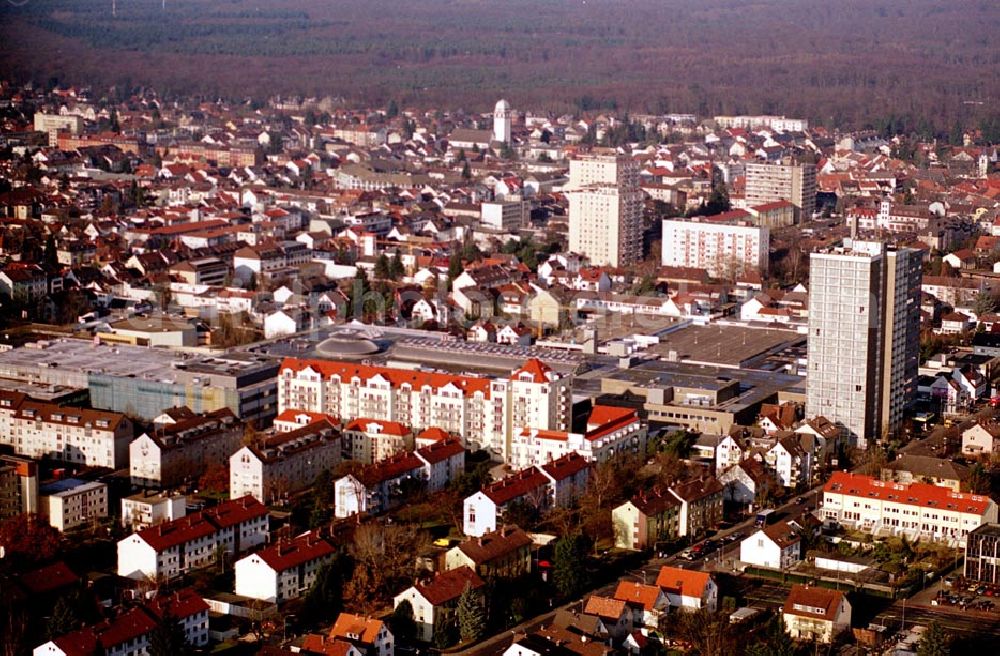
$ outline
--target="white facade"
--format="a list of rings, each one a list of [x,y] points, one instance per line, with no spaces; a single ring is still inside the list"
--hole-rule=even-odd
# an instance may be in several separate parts
[[[294,409],[326,414],[349,421],[359,418],[396,421],[419,431],[429,427],[463,435],[469,448],[485,448],[505,460],[509,457],[511,434],[526,426],[563,431],[567,425],[570,409],[570,379],[560,376],[538,361],[530,360],[509,379],[422,371],[332,361],[285,358],[278,379],[279,411]]]
[[[876,480],[871,477],[836,471],[824,487],[820,515],[825,522],[832,522],[867,532],[877,536],[904,536],[911,540],[930,540],[954,546],[964,546],[967,534],[981,525],[997,521],[997,504],[988,496],[957,493],[948,488],[921,483],[905,484]]]
[[[505,99],[500,99],[495,106],[493,116],[493,140],[505,144],[510,144],[511,140],[511,134],[512,112],[510,105]]]
[[[810,220],[815,210],[816,184],[816,171],[812,164],[795,164],[788,162],[779,163],[763,162],[745,162],[746,178],[745,201],[748,208],[778,201],[788,201],[796,206],[797,221]]]
[[[332,471],[341,460],[340,435],[329,422],[323,420],[297,430],[281,433],[267,437],[254,446],[244,446],[229,458],[230,497],[234,499],[249,495],[265,503],[269,503],[283,496],[310,486],[319,474],[325,470]]]
[[[118,575],[138,579],[170,579],[190,570],[214,564],[220,552],[236,554],[264,543],[268,535],[267,509],[251,497],[223,502],[217,506],[195,514],[144,529],[118,542]]]
[[[773,537],[769,533],[775,532],[762,529],[752,534],[740,542],[740,561],[760,567],[775,569],[786,570],[794,566],[801,558],[801,541],[797,538],[787,540],[780,534]],[[787,533],[788,529],[779,525],[775,525],[779,532]]]
[[[641,223],[643,207],[638,175],[638,162],[624,156],[595,156],[570,160],[570,178],[567,188],[569,203],[569,251],[586,255],[592,264],[618,267],[631,265],[640,260],[642,255]]]
[[[98,482],[87,482],[71,480],[57,482],[58,488],[52,489],[49,494],[44,487],[40,492],[40,505],[50,524],[61,532],[81,527],[107,517],[109,513],[108,488],[105,484]]]
[[[249,598],[278,603],[302,596],[309,590],[322,566],[332,558],[335,549],[329,543],[317,536],[306,534],[295,539],[277,543],[259,552],[238,560],[235,564],[235,593]]]
[[[645,453],[647,428],[640,421],[634,410],[596,405],[584,433],[557,431],[549,431],[526,428],[513,441],[509,465],[516,469],[522,469],[535,465],[542,465],[574,452],[595,463],[604,463],[617,455]]]
[[[168,521],[177,519],[186,515],[186,497],[180,494],[158,493],[148,494],[144,492],[121,499],[121,525],[137,530]]]
[[[127,462],[129,441],[132,437],[133,424],[122,414],[59,405],[28,400],[15,407],[0,406],[0,414],[7,415],[4,420],[11,430],[0,435],[0,444],[9,444],[17,454],[38,458],[47,457],[76,464],[117,469],[125,466]]]
[[[849,247],[810,254],[810,269],[807,414],[822,416],[845,427],[863,448],[871,440],[898,429],[904,409],[914,397],[919,335],[919,256],[912,250],[886,251],[883,244],[871,242],[856,242]]]
[[[694,267],[707,270],[711,276],[718,278],[732,278],[750,272],[767,273],[769,257],[769,228],[737,223],[700,220],[664,219],[662,223],[661,262],[662,266]]]

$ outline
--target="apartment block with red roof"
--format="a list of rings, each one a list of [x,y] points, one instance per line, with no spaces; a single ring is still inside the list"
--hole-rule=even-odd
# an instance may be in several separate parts
[[[292,539],[281,540],[258,552],[249,555],[235,562],[235,593],[250,598],[279,603],[302,596],[313,584],[319,571],[333,556],[335,549],[329,542],[314,532],[308,532]]]
[[[997,504],[988,496],[953,492],[950,488],[923,483],[908,484],[877,480],[871,477],[847,472],[834,472],[824,487],[820,516],[827,524],[838,524],[879,536],[904,536],[912,540],[918,539],[942,542],[954,547],[962,547],[969,532],[984,524],[997,521],[998,511]]]
[[[214,507],[142,530],[118,542],[118,575],[137,579],[168,580],[190,570],[214,564],[220,552],[238,554],[265,542],[268,535],[268,513],[266,507],[250,495],[239,499],[224,501]]]
[[[359,418],[347,423],[342,430],[344,452],[350,454],[350,459],[363,463],[370,464],[384,460],[400,452],[414,449],[413,431],[404,424],[394,421]]]
[[[532,358],[506,378],[398,368],[328,360],[286,358],[281,365],[278,382],[279,410],[293,409],[330,415],[348,422],[358,419],[399,422],[418,432],[429,427],[463,435],[468,447],[489,449],[496,459],[509,459],[511,436],[526,427],[566,431],[571,411],[570,378],[558,374],[542,362]]]
[[[572,452],[578,453],[590,462],[601,463],[621,454],[644,453],[646,447],[647,427],[643,425],[634,409],[600,405],[594,405],[583,431],[574,432],[525,428],[512,441],[510,465],[519,469],[552,461]]]

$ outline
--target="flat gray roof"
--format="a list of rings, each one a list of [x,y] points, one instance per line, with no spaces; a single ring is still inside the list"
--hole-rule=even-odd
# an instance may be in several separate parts
[[[805,335],[789,330],[744,327],[712,324],[708,326],[691,325],[660,336],[660,343],[649,348],[648,352],[667,358],[671,351],[676,352],[677,360],[709,363],[735,367],[744,366],[747,361],[754,359],[780,347],[787,346],[807,340]]]

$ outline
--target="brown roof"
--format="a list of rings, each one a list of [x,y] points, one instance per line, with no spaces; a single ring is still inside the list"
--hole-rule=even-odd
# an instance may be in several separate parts
[[[595,615],[603,619],[609,619],[615,622],[624,614],[626,605],[624,601],[614,598],[592,595],[586,601],[584,606],[583,613]]]
[[[456,599],[461,595],[468,583],[475,590],[485,586],[485,582],[469,567],[461,567],[445,571],[440,573],[427,584],[418,584],[414,586],[418,592],[434,606],[440,606]]]
[[[505,556],[531,544],[532,540],[523,530],[516,526],[506,526],[494,531],[488,532],[477,538],[469,538],[455,547],[475,563],[480,565]]]
[[[796,531],[787,523],[778,523],[764,527],[763,532],[776,544],[782,549],[792,545],[800,541],[800,538]]]
[[[783,613],[804,617],[815,618],[831,621],[835,619],[838,608],[843,598],[843,594],[839,591],[824,588],[801,585],[793,585],[784,605]]]

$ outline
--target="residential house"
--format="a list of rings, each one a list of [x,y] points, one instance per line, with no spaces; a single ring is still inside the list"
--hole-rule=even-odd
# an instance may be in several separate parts
[[[343,450],[351,460],[368,464],[383,461],[400,452],[414,449],[413,431],[400,422],[360,418],[349,422],[344,427],[342,433]]]
[[[742,540],[740,544],[740,561],[754,566],[782,570],[788,570],[800,561],[802,557],[802,548],[801,539],[797,531],[788,522],[783,522],[766,526]]]
[[[1000,452],[1000,423],[985,420],[981,420],[962,432],[962,454],[967,456],[990,455]]]
[[[250,495],[239,499],[224,501],[215,506],[181,518],[146,528],[118,542],[118,575],[138,579],[171,579],[185,572],[215,563],[221,553],[237,554],[264,543],[268,535],[267,508]]]
[[[678,527],[679,536],[694,539],[702,535],[708,530],[715,527],[722,521],[723,499],[724,487],[715,477],[707,477],[688,481],[676,484],[668,490],[681,502]]]
[[[620,580],[613,596],[616,600],[624,601],[633,613],[632,623],[633,627],[639,626],[649,630],[660,630],[662,621],[668,612],[670,607],[669,600],[664,590],[655,585],[647,585],[625,580]]]
[[[650,491],[641,491],[630,500],[613,509],[612,520],[615,536],[615,547],[634,550],[643,550],[655,548],[657,544],[676,540],[679,536],[679,517],[682,502],[667,489],[654,488]]]
[[[481,536],[468,538],[449,550],[445,556],[445,569],[454,569],[460,567],[469,567],[485,580],[500,578],[515,578],[531,572],[531,552],[532,540],[523,530],[515,526],[503,526],[498,530],[485,533]]]
[[[892,481],[907,484],[915,482],[922,482],[948,488],[955,492],[961,492],[963,485],[969,478],[969,467],[943,458],[903,453],[895,460],[885,465],[881,471],[881,480],[886,481]]]
[[[789,488],[794,488],[808,483],[812,465],[812,456],[803,449],[798,435],[788,431],[783,431],[775,435],[777,440],[773,447],[765,453],[764,460],[775,476],[780,485]]]
[[[718,477],[719,481],[724,487],[724,499],[738,504],[751,505],[760,505],[765,498],[778,489],[778,485],[774,478],[765,468],[761,462],[752,458],[748,458],[725,471]]]
[[[283,539],[235,562],[235,593],[242,596],[275,603],[281,603],[301,596],[311,588],[322,566],[332,559],[336,549],[317,533],[308,532],[291,539]]]
[[[403,601],[408,601],[412,607],[414,620],[417,628],[416,637],[419,641],[428,642],[432,640],[435,622],[440,615],[449,616],[454,613],[459,598],[468,586],[483,597],[486,583],[469,567],[461,567],[440,572],[430,580],[416,583],[394,597],[394,607],[398,607]],[[481,603],[485,603],[485,599],[481,598]]]
[[[613,643],[620,643],[632,632],[633,611],[626,602],[612,597],[606,597],[593,594],[584,601],[582,612],[587,615],[592,615],[598,617],[606,628]]]
[[[510,504],[525,504],[534,508],[543,513],[549,509],[553,502],[549,478],[536,467],[530,467],[505,478],[487,485],[480,491],[466,498],[463,503],[463,531],[465,535],[477,537],[496,530],[502,523],[503,512]]]
[[[519,469],[551,461],[575,451],[590,462],[603,463],[614,457],[626,454],[645,453],[647,430],[634,409],[602,405],[594,405],[588,418],[583,432],[575,432],[525,428],[512,440],[509,465]]]
[[[230,496],[236,498],[249,495],[268,503],[310,486],[321,472],[334,470],[341,459],[340,433],[328,420],[323,419],[296,430],[275,433],[257,440],[233,453],[229,460]]]
[[[152,432],[143,433],[128,445],[131,484],[142,487],[167,488],[175,487],[187,481],[197,480],[211,463],[225,462],[238,448],[244,432],[243,426],[229,408],[224,408],[202,415],[195,415],[183,407],[178,419],[156,425]]]
[[[362,656],[394,656],[395,650],[395,639],[386,623],[380,619],[341,612],[327,636],[331,638],[348,642],[356,647]]]
[[[686,611],[695,611],[703,608],[715,613],[718,605],[718,587],[710,573],[667,566],[662,566],[656,580],[656,585],[666,594],[670,607]]]
[[[795,640],[814,641],[821,644],[831,644],[837,635],[851,628],[851,606],[843,592],[826,588],[797,584],[792,586],[782,610],[782,616],[786,632]]]

